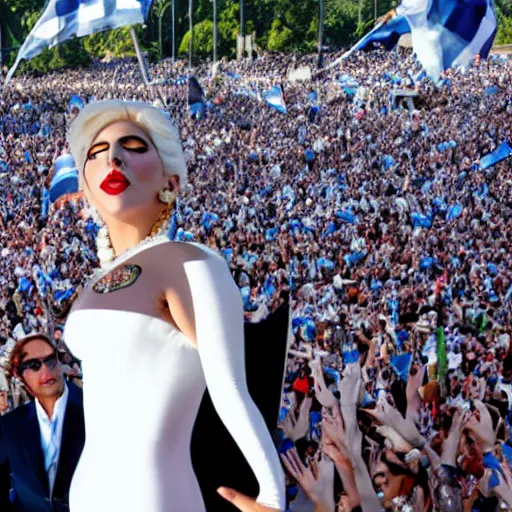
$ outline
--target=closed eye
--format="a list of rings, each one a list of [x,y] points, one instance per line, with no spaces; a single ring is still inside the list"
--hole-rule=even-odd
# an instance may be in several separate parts
[[[138,153],[144,153],[148,151],[148,144],[142,138],[135,136],[128,136],[120,139],[119,141],[123,148]]]
[[[90,148],[90,149],[87,154],[87,160],[91,160],[95,159],[98,154],[105,151],[109,149],[109,144],[107,143],[99,143]]]
[[[119,139],[119,142],[124,149],[137,153],[144,153],[148,151],[148,143],[138,136],[130,135],[131,136],[126,136]],[[109,149],[110,144],[106,142],[99,142],[92,147],[88,152],[87,157],[88,160],[92,160],[96,158],[97,155]]]

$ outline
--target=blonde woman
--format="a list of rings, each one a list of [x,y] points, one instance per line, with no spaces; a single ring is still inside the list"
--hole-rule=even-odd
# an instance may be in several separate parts
[[[191,463],[190,442],[195,419],[206,386],[221,419],[237,443],[257,477],[261,490],[256,500],[229,489],[223,488],[218,491],[241,510],[262,512],[285,509],[285,482],[278,456],[263,419],[248,393],[245,375],[243,317],[241,297],[225,261],[213,251],[199,244],[168,242],[167,233],[174,198],[187,179],[182,149],[174,125],[162,111],[140,102],[102,101],[87,105],[72,123],[68,139],[77,167],[83,192],[102,224],[97,241],[101,269],[90,281],[74,304],[66,324],[65,339],[72,352],[83,362],[86,442],[70,491],[70,509],[74,512],[200,512],[206,509]]]

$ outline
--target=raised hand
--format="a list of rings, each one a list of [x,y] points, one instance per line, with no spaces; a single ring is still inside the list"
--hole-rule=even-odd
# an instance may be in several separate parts
[[[338,405],[338,401],[333,394],[326,386],[324,377],[323,373],[322,362],[320,356],[316,356],[315,360],[310,363],[310,366],[312,370],[312,375],[314,379],[315,395],[317,399],[323,407],[330,408],[334,407]]]
[[[421,435],[413,421],[409,419],[404,419],[398,410],[394,409],[386,400],[378,405],[375,409],[365,411],[374,418],[393,429],[411,445],[417,448],[422,448],[425,444],[425,439]]]
[[[322,436],[321,441],[322,451],[332,460],[338,465],[352,469],[352,463],[343,424],[341,415],[338,410],[338,414],[331,416],[324,414],[322,422]]]
[[[338,387],[340,394],[340,405],[343,407],[353,407],[357,405],[359,400],[362,380],[361,379],[361,372],[359,364],[352,364],[347,366]]]
[[[283,421],[282,426],[285,435],[294,442],[305,437],[306,437],[309,427],[309,414],[312,404],[312,397],[305,397],[300,405],[298,418],[296,418],[294,411],[290,410]]]
[[[469,417],[467,413],[458,408],[453,417],[450,432],[443,444],[443,449],[440,462],[445,465],[456,466],[456,458],[461,436],[464,428],[464,424],[467,422]]]
[[[302,488],[311,501],[315,504],[315,512],[328,511],[330,501],[329,496],[325,496],[325,487],[324,483],[321,479],[321,472],[313,473],[312,468],[305,466],[299,458],[296,448],[292,448],[286,453],[281,455],[282,461],[289,473],[297,482]],[[329,492],[332,494],[332,487]]]
[[[496,442],[496,435],[493,428],[492,418],[486,406],[479,400],[475,400],[474,403],[479,413],[479,420],[474,413],[464,426],[470,433],[471,437],[478,442],[483,452],[493,450]]]
[[[424,366],[417,364],[412,364],[409,374],[406,388],[407,408],[407,416],[416,419],[421,403],[421,398],[418,392],[419,388],[422,386],[425,370]]]
[[[334,485],[335,468],[334,463],[329,457],[325,457],[319,449],[316,465],[317,473],[317,477],[321,485],[323,499],[329,510],[334,510],[335,504],[333,493]]]
[[[399,453],[403,453],[407,454],[412,450],[413,446],[409,443],[392,428],[386,425],[379,425],[376,430],[379,434],[386,438],[389,443],[395,452]]]

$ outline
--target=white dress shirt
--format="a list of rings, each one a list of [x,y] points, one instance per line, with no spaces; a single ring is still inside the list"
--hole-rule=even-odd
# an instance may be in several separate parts
[[[37,399],[35,402],[36,406],[36,411],[40,432],[41,445],[43,452],[45,467],[48,477],[50,496],[52,496],[56,477],[60,452],[65,414],[69,392],[67,385],[64,383],[64,391],[60,398],[56,401],[53,412],[52,418],[50,418]]]

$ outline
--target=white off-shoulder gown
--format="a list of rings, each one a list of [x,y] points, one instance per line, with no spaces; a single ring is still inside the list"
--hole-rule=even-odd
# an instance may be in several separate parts
[[[242,315],[238,304],[239,292],[229,286],[219,288],[217,279],[225,279],[230,270],[219,255],[199,245],[205,253],[205,259],[190,264],[187,273],[196,315],[197,350],[176,327],[161,319],[134,312],[111,309],[74,309],[67,320],[65,331],[65,341],[75,356],[82,360],[84,380],[83,390],[86,442],[70,488],[70,512],[203,512],[205,508],[199,486],[192,467],[190,448],[192,432],[199,406],[207,385],[218,413],[252,467],[260,486],[259,502],[283,510],[285,506],[285,488],[284,477],[274,445],[263,420],[248,393],[245,381],[243,342],[243,325],[235,315]],[[114,301],[117,291],[104,296]],[[83,294],[94,293],[89,284]],[[132,254],[129,262],[136,262],[137,256]],[[166,242],[162,239],[154,241],[152,245]],[[124,263],[121,258],[116,264]]]

